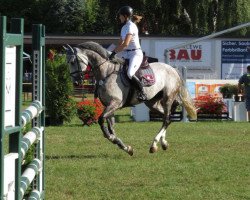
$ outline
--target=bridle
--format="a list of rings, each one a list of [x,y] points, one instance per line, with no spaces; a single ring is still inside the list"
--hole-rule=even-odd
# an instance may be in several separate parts
[[[73,72],[70,72],[70,76],[76,79],[79,78],[80,78],[80,80],[84,80],[84,75],[90,72],[88,71],[83,72],[81,69],[79,60],[81,60],[86,67],[87,65],[88,67],[89,63],[86,63],[86,61],[77,55],[77,53],[76,49],[71,47],[72,46],[66,45],[70,48],[67,48],[68,53],[70,50],[70,55],[69,53],[70,59],[67,61],[69,65],[73,59],[75,63],[76,61],[77,69],[77,70]],[[97,66],[96,65],[97,70],[99,68],[108,61],[110,61],[109,58],[106,58],[105,61],[104,61]],[[107,76],[109,76],[114,73],[117,73],[117,71],[113,71]],[[92,66],[90,71],[92,71],[93,67],[92,69]],[[77,75],[75,74],[79,74],[79,77]]]
[[[70,59],[68,60],[68,64],[70,64],[72,60],[73,59],[77,66],[77,70],[73,72],[70,72],[70,76],[74,78],[78,77],[74,75],[77,74],[79,74],[81,80],[85,79],[84,78],[84,75],[88,72],[83,72],[81,69],[79,61],[80,58],[81,60],[84,64],[84,65],[88,66],[88,63],[87,63],[82,59],[78,56],[77,57],[77,53],[75,49],[75,48],[70,47],[70,51],[71,49],[72,54],[70,54]]]
[[[84,81],[84,75],[89,72],[85,71],[87,72],[84,72],[82,71],[80,65],[79,61],[80,59],[82,63],[83,62],[84,65],[88,66],[89,64],[90,63],[86,63],[85,60],[84,60],[80,57],[77,55],[77,52],[75,48],[70,47],[70,49],[72,53],[72,54],[69,55],[71,56],[69,60],[68,59],[68,64],[70,64],[71,60],[74,59],[74,62],[75,60],[77,66],[77,70],[73,72],[70,73],[70,76],[76,78],[75,74],[79,74],[82,81],[83,79]],[[109,61],[109,59],[105,59],[105,61],[98,65],[97,68],[101,67],[104,64],[108,61]],[[92,66],[91,69],[92,71]]]

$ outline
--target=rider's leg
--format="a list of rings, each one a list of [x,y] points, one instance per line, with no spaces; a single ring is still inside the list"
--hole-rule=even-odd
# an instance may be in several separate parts
[[[131,77],[133,78],[131,79],[133,84],[134,84],[137,90],[139,91],[137,99],[138,98],[140,100],[144,101],[148,98],[146,98],[146,94],[144,92],[142,84],[140,80],[135,75]]]
[[[129,54],[129,65],[127,74],[128,76],[132,81],[136,88],[139,92],[138,97],[139,100],[146,100],[146,96],[144,92],[143,87],[140,81],[135,75],[136,72],[139,68],[141,64],[143,57],[142,51],[140,50],[136,51],[131,51]]]

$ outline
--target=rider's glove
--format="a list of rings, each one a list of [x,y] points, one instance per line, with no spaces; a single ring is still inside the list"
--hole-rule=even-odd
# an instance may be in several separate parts
[[[109,60],[113,60],[114,56],[115,58],[116,52],[114,51],[113,50],[109,57]]]

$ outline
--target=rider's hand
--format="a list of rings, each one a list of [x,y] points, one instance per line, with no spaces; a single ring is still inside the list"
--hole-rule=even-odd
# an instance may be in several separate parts
[[[109,57],[109,60],[113,60],[114,56],[115,58],[116,52],[114,51],[113,50]]]

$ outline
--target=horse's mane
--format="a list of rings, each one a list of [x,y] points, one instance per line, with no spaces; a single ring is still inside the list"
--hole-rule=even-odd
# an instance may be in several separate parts
[[[86,49],[91,50],[99,54],[102,58],[107,59],[109,58],[109,52],[99,44],[95,42],[91,41],[87,41],[89,42],[85,42],[78,45],[78,47],[82,49]],[[112,63],[117,64],[117,63],[122,64],[124,63],[124,60],[117,57],[116,57],[112,60],[111,61]]]
[[[106,59],[108,58],[108,54],[107,50],[106,50],[99,44],[95,42],[89,41],[91,42],[87,42],[79,44],[78,46],[83,49],[86,49],[94,51],[100,55],[101,57]]]

